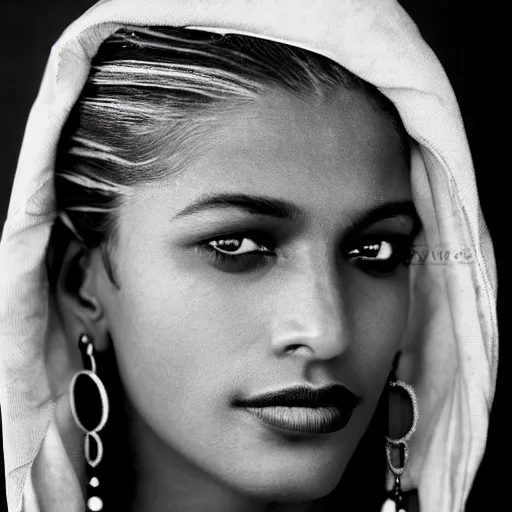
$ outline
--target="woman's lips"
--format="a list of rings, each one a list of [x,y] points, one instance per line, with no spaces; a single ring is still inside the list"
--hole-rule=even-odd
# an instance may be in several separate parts
[[[251,408],[249,406],[246,410],[257,417],[265,423],[269,425],[280,429],[298,433],[317,434],[322,434],[331,433],[342,429],[349,421],[351,413],[347,414],[343,411],[335,407],[319,407],[315,408],[299,407],[269,407]]]
[[[236,401],[235,405],[244,409],[261,420],[265,424],[290,432],[313,434],[322,434],[331,433],[342,429],[347,425],[358,402],[357,397],[345,387],[340,385],[332,385],[327,387],[316,389],[304,386],[295,387]]]

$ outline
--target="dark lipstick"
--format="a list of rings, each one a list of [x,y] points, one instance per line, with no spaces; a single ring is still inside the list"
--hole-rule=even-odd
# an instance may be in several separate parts
[[[324,434],[338,431],[347,425],[358,402],[358,398],[344,386],[336,384],[321,388],[313,388],[305,386],[299,386],[237,400],[235,405],[244,409],[258,418],[266,424],[289,432],[315,434]]]

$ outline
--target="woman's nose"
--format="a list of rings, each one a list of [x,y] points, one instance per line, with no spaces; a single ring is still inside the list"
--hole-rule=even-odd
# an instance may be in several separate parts
[[[327,360],[335,358],[343,354],[347,348],[349,334],[339,281],[335,276],[329,275],[328,271],[322,273],[319,269],[311,270],[292,277],[281,286],[273,302],[274,307],[272,327],[272,349],[278,355],[291,354],[319,360]]]

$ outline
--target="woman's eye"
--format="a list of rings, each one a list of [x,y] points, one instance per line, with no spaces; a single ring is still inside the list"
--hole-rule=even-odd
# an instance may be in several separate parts
[[[264,234],[255,234],[250,236],[246,233],[242,234],[229,235],[209,240],[198,245],[197,249],[202,256],[209,264],[225,272],[235,273],[252,271],[269,264],[269,257],[275,256],[272,248],[275,244]]]
[[[357,257],[363,260],[381,261],[385,261],[391,258],[394,253],[394,249],[393,245],[389,242],[385,241],[380,241],[382,242],[364,245],[349,252],[349,256],[353,258]]]
[[[358,245],[347,252],[347,258],[354,261],[363,271],[376,275],[390,275],[401,265],[407,266],[410,262],[411,256],[411,246],[412,242],[409,237],[402,236],[398,236],[388,240],[377,240],[363,241]]]
[[[264,245],[256,243],[253,239],[246,237],[239,237],[237,238],[230,238],[211,240],[208,244],[212,249],[222,254],[233,256],[237,256],[256,252],[263,253],[271,253]]]

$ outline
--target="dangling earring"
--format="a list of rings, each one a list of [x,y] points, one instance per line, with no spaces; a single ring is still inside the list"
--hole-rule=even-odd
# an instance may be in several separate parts
[[[408,432],[402,437],[398,439],[392,439],[386,436],[386,451],[388,466],[395,479],[395,485],[383,507],[381,512],[405,512],[401,487],[401,477],[405,469],[409,453],[408,446],[409,441],[416,429],[419,415],[417,399],[413,388],[408,384],[399,380],[389,380],[389,388],[400,388],[406,391],[411,401],[413,414],[412,424]],[[391,451],[394,448],[399,450],[399,457],[402,462],[401,467],[397,467],[393,464]]]
[[[70,397],[70,404],[73,417],[76,424],[85,434],[85,458],[88,464],[88,474],[87,511],[96,512],[103,510],[103,502],[99,496],[96,488],[101,484],[93,472],[102,459],[103,453],[103,444],[98,434],[103,428],[107,422],[109,410],[109,403],[106,390],[101,380],[96,373],[96,362],[93,353],[94,348],[90,339],[86,334],[82,334],[79,339],[79,347],[81,349],[85,367],[88,359],[90,364],[90,369],[85,369],[76,373],[71,381],[69,393]],[[101,405],[101,417],[96,427],[91,429],[86,428],[78,416],[76,407],[75,388],[77,380],[81,376],[89,378],[95,385],[99,394]],[[91,455],[91,438],[96,442],[96,451],[94,459]]]

